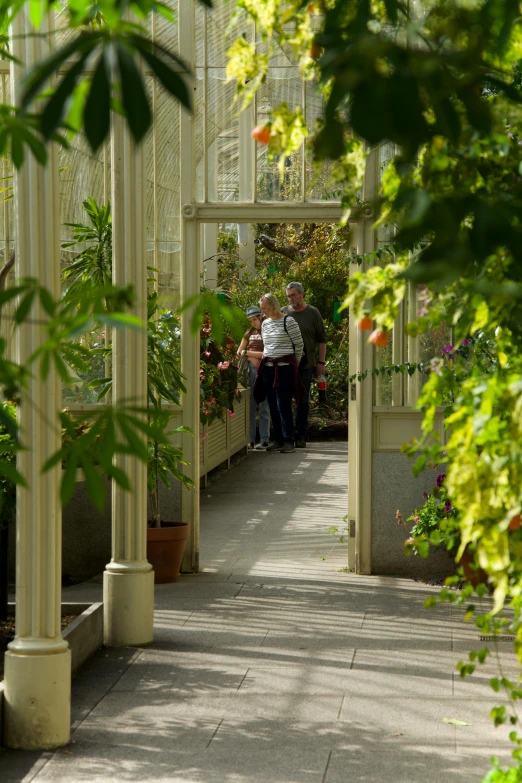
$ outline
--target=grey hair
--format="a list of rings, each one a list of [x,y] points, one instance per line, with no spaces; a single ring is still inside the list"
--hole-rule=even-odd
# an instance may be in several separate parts
[[[260,296],[260,301],[264,301],[274,307],[276,312],[280,312],[280,305],[276,297],[272,293],[268,293]]]
[[[303,285],[299,282],[290,282],[286,287],[286,291],[287,291],[292,288],[294,289],[299,293],[304,293],[304,289]]]

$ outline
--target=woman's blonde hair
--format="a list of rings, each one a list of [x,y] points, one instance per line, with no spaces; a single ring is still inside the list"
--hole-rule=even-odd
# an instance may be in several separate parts
[[[260,301],[264,301],[270,305],[275,309],[275,312],[280,312],[281,310],[280,305],[276,297],[272,293],[268,293],[260,296]]]

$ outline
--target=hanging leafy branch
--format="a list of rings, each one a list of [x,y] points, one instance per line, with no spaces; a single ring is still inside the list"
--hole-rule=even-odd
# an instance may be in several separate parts
[[[380,376],[383,377],[390,377],[394,374],[406,374],[412,377],[417,372],[423,374],[429,374],[431,367],[430,363],[419,362],[415,363],[405,362],[401,364],[382,365],[371,370],[368,369],[362,372],[355,373],[348,378],[349,384],[355,381],[362,382],[368,377],[376,378]]]

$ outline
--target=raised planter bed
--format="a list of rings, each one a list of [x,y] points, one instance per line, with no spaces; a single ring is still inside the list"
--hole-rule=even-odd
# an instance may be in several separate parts
[[[67,622],[62,634],[64,639],[68,641],[71,652],[71,666],[73,675],[103,644],[103,603],[87,604],[62,604],[62,628],[66,620]],[[2,720],[3,716],[3,697],[4,685],[3,678],[0,682],[0,745],[2,740],[3,732]],[[3,655],[7,646],[8,638],[4,649],[0,649],[0,653],[2,666],[0,672],[0,676],[3,677]],[[10,604],[10,609],[14,610],[14,604]]]
[[[241,389],[241,398],[235,406],[234,417],[221,420],[216,420],[209,426],[205,425],[201,429],[200,434],[206,437],[201,441],[200,456],[200,475],[206,486],[206,477],[209,472],[218,466],[226,462],[230,468],[230,460],[232,456],[242,449],[246,449],[249,441],[249,413],[250,391]]]

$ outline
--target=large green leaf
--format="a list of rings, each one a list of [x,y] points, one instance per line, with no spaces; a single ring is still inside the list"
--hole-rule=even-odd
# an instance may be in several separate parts
[[[130,130],[136,142],[140,142],[151,125],[151,111],[145,90],[142,78],[132,56],[123,44],[118,43],[115,48],[120,76],[122,99]]]
[[[60,68],[63,63],[83,52],[85,46],[93,48],[101,39],[101,33],[97,32],[83,32],[75,37],[62,47],[52,53],[45,59],[37,63],[29,73],[25,80],[25,84],[21,99],[21,108],[26,110],[29,105],[39,94],[44,88],[47,82]]]
[[[110,126],[110,112],[111,90],[110,65],[108,61],[108,52],[103,52],[98,62],[92,78],[91,86],[85,107],[84,116],[84,128],[86,137],[94,152],[99,148],[107,136]]]
[[[189,110],[192,108],[191,99],[184,79],[166,63],[162,60],[151,50],[150,43],[136,38],[135,41],[141,55],[147,62],[165,89],[183,105]]]
[[[47,140],[52,134],[61,124],[65,112],[68,99],[74,90],[85,66],[85,63],[95,42],[93,42],[92,46],[86,49],[80,56],[78,60],[67,72],[47,103],[41,115],[41,127],[42,133]]]

